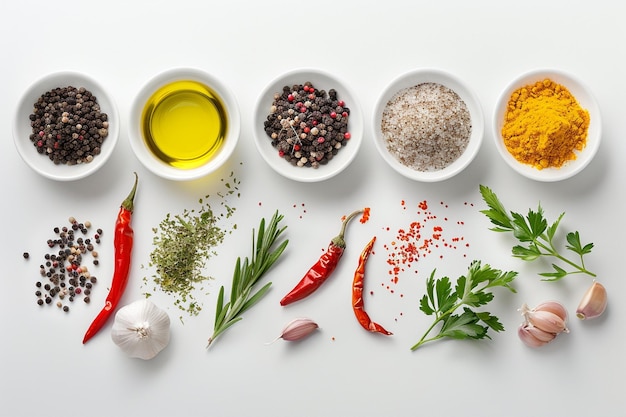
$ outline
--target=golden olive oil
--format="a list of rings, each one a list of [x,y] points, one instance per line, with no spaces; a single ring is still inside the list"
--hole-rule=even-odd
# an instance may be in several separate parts
[[[142,113],[142,131],[144,139],[148,147],[155,156],[170,166],[182,169],[191,169],[196,168],[204,164],[214,156],[224,142],[228,124],[226,109],[220,98],[208,87],[196,81],[183,80],[170,83],[159,88],[147,101]]]

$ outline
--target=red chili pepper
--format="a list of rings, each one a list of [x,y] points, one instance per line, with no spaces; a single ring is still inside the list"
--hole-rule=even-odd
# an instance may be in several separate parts
[[[332,239],[326,251],[312,267],[307,272],[299,282],[280,302],[281,306],[285,306],[308,296],[318,289],[329,277],[335,269],[344,252],[346,245],[344,238],[346,228],[350,220],[359,214],[364,213],[362,222],[366,221],[369,214],[369,207],[352,213],[343,220],[341,229],[339,235]]]
[[[122,203],[116,220],[114,240],[115,258],[114,272],[111,287],[103,308],[87,330],[83,340],[83,345],[91,338],[102,328],[114,311],[120,300],[127,284],[133,243],[133,230],[131,226],[131,218],[134,208],[134,197],[137,189],[138,177],[135,172],[135,183],[129,195]]]
[[[371,253],[377,236],[374,236],[362,251],[359,259],[359,263],[354,276],[352,294],[352,300],[353,310],[358,321],[364,329],[373,332],[378,332],[388,336],[393,334],[382,327],[382,326],[372,321],[367,313],[364,309],[363,291],[365,274],[365,266],[368,258]]]

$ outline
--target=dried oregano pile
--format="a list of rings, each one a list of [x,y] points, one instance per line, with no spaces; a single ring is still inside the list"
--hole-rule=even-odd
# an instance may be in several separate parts
[[[217,213],[212,207],[209,195],[199,199],[199,209],[186,209],[178,214],[168,213],[154,230],[153,247],[147,267],[155,269],[151,277],[154,284],[153,291],[159,290],[174,297],[174,305],[180,310],[192,316],[198,315],[203,307],[196,297],[195,291],[205,291],[204,282],[213,279],[205,270],[207,262],[211,257],[217,255],[217,248],[223,241],[226,235],[236,228],[236,224],[230,226],[230,230],[221,224],[221,220],[230,218],[236,210],[228,202],[227,197],[233,195],[239,198],[238,182],[231,172],[231,182],[224,181],[225,192],[216,193],[221,211]],[[149,286],[149,278],[143,277],[144,286]],[[152,293],[144,292],[145,297],[150,297]]]

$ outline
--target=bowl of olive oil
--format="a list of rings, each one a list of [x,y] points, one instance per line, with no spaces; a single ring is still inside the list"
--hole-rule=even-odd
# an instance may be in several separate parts
[[[240,132],[240,115],[237,101],[229,89],[215,77],[201,70],[190,68],[181,68],[166,71],[157,75],[147,82],[137,95],[132,105],[129,137],[133,151],[142,164],[155,174],[166,179],[183,181],[196,179],[208,175],[216,170],[226,162],[236,147]]]

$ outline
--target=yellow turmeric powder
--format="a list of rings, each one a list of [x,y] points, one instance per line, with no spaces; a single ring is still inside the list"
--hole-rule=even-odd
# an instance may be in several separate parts
[[[581,151],[586,145],[587,135],[590,119],[588,111],[582,108],[567,88],[549,79],[545,79],[532,85],[528,85],[517,90],[510,97],[505,115],[505,120],[501,131],[505,146],[512,155],[519,161],[539,169],[551,167],[559,168],[568,161],[576,159],[575,151]]]

